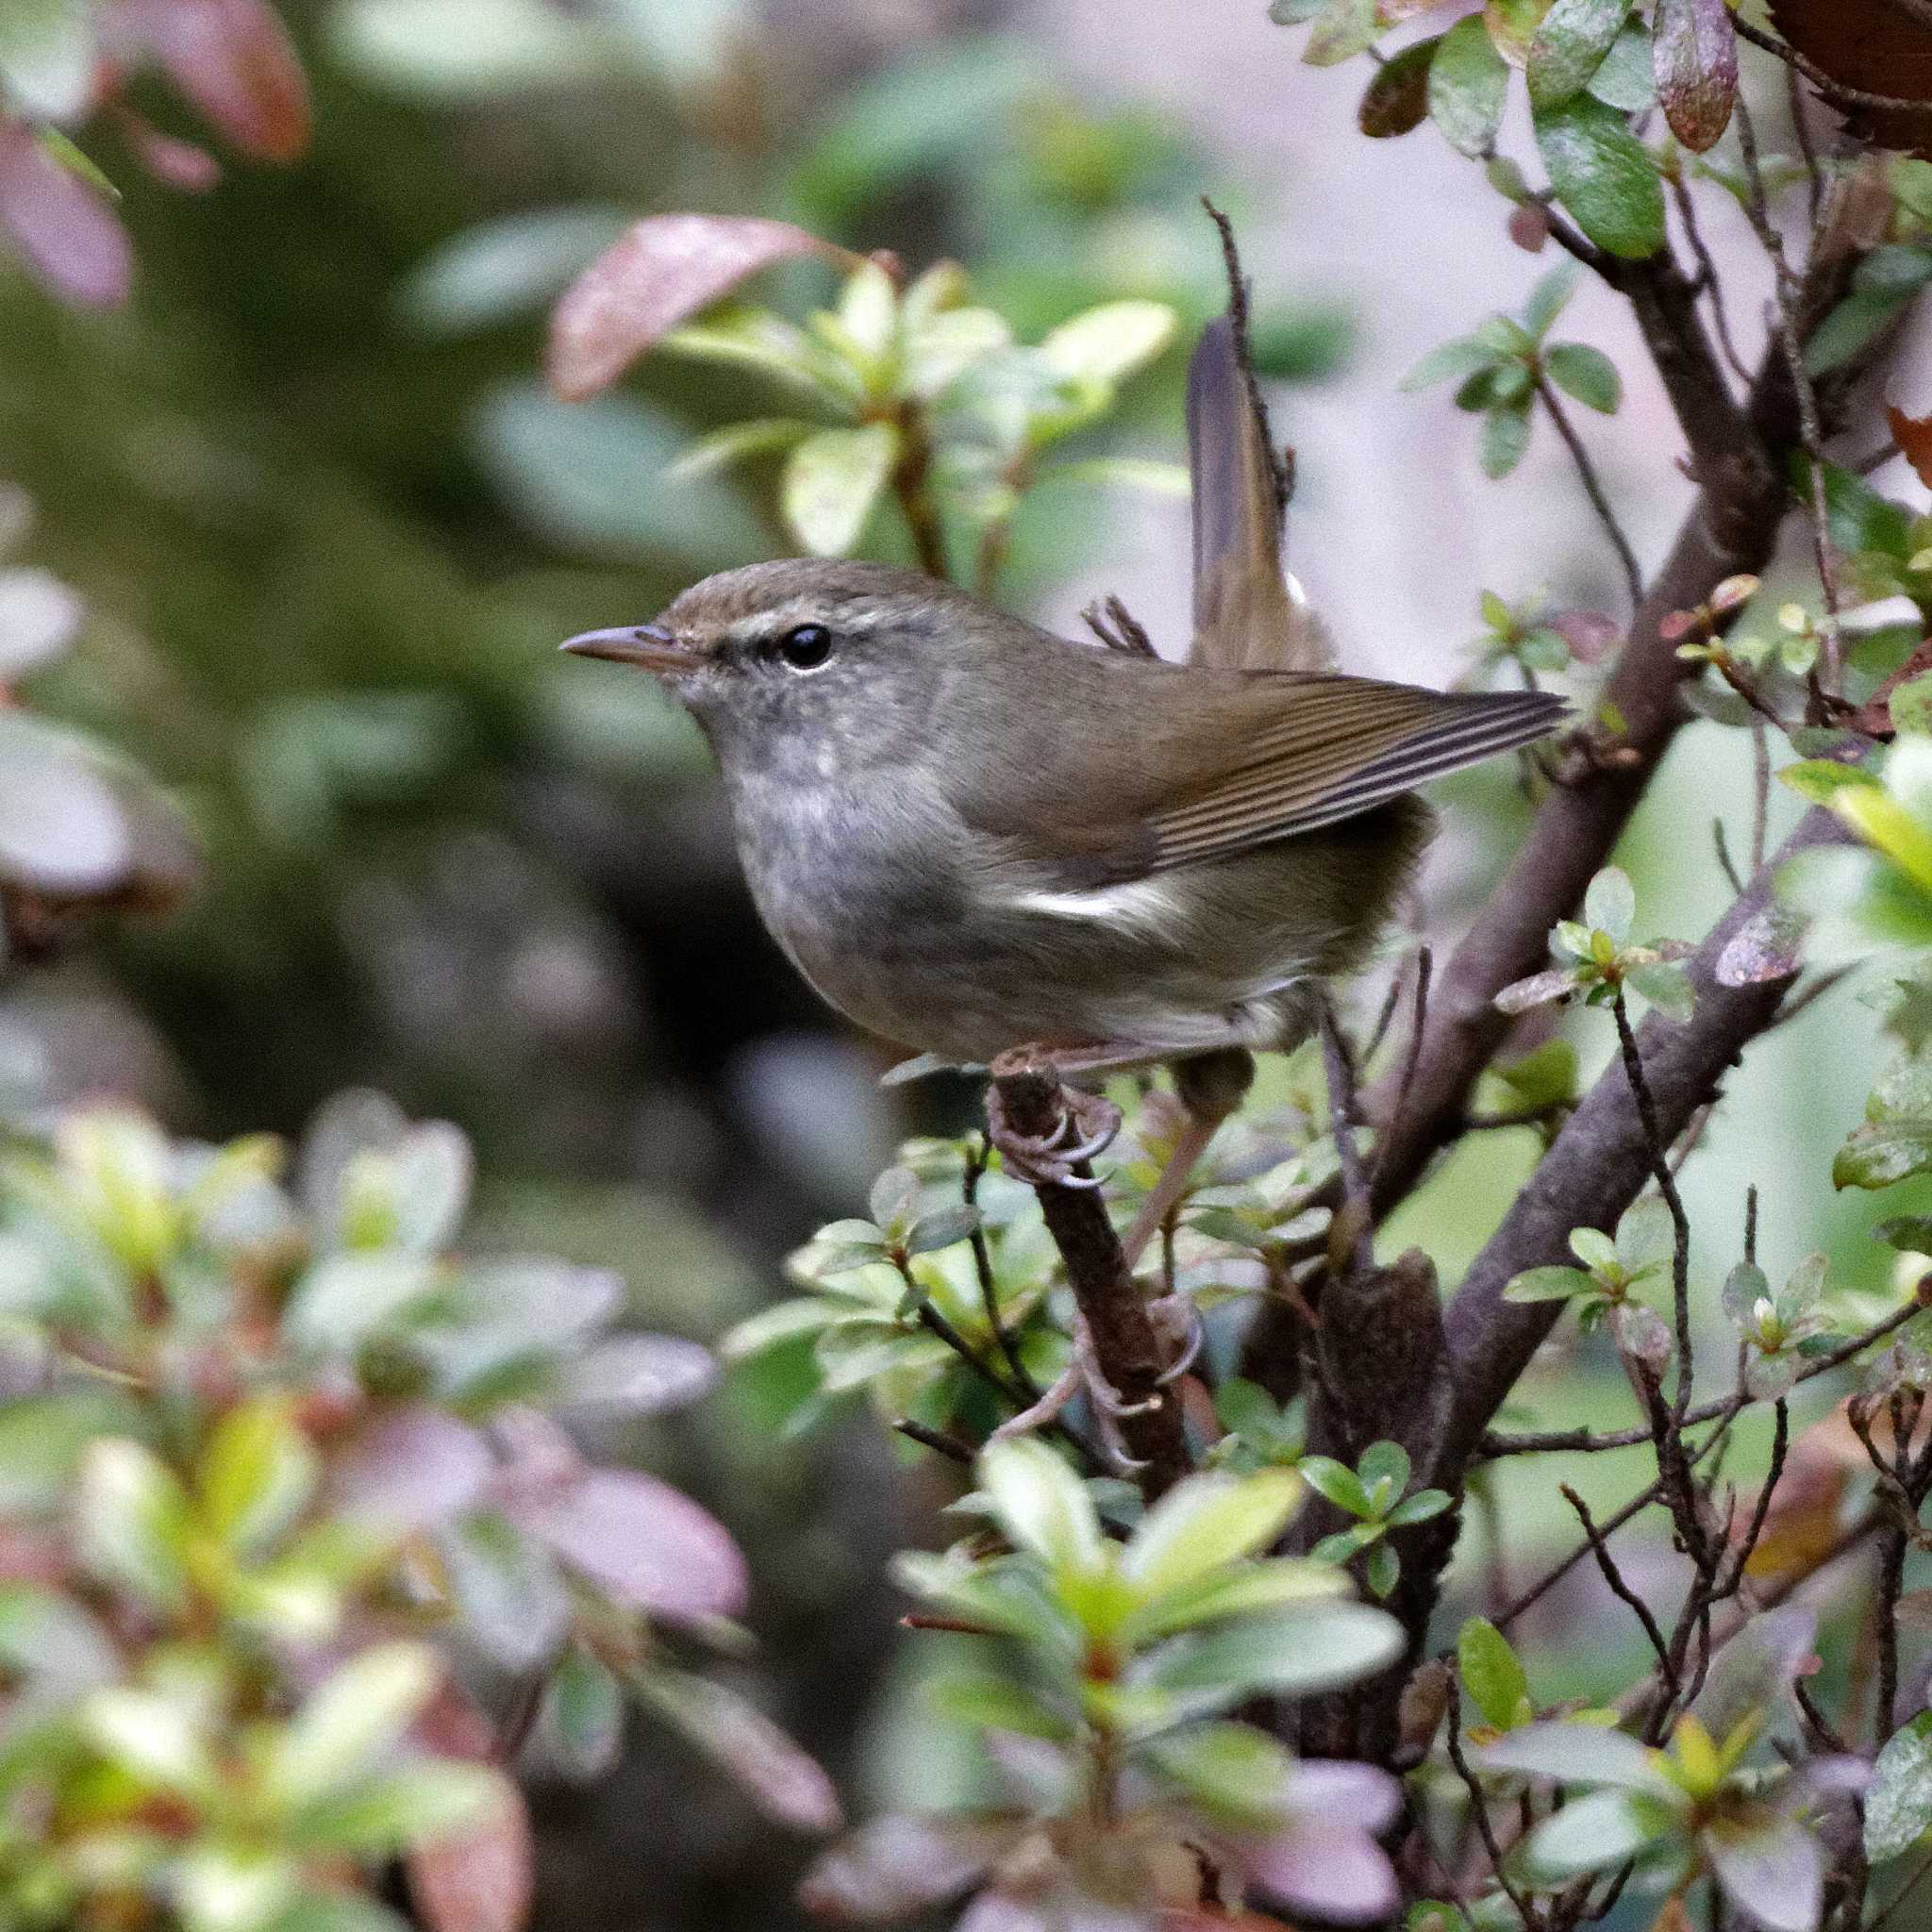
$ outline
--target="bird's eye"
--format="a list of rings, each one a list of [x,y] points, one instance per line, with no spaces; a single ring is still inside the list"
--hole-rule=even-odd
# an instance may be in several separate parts
[[[824,625],[808,624],[796,626],[785,633],[778,641],[778,653],[789,667],[801,672],[815,670],[826,662],[832,651],[832,634]]]

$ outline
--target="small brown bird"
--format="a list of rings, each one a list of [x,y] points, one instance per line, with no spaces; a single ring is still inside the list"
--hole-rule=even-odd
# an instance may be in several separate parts
[[[762,918],[798,969],[827,1001],[865,1028],[947,1063],[980,1064],[1023,1042],[1045,1048],[1067,1073],[1296,1044],[1318,1022],[1324,982],[1360,964],[1412,872],[1433,824],[1414,787],[1550,732],[1564,706],[1546,693],[1456,694],[1334,675],[1281,569],[1282,491],[1236,334],[1225,319],[1206,332],[1190,378],[1190,427],[1195,488],[1195,653],[1190,663],[1069,641],[921,574],[865,562],[786,559],[719,574],[684,591],[655,622],[574,637],[562,648],[650,670],[693,711],[719,757],[748,880]]]

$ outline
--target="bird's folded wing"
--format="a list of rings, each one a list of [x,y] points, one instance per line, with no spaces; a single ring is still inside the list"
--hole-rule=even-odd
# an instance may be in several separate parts
[[[1566,709],[1560,699],[1542,693],[1455,694],[1349,677],[1283,676],[1257,681],[1282,687],[1274,718],[1231,758],[1224,747],[1213,767],[1174,787],[1146,816],[1154,841],[1150,871],[1187,863],[1314,830],[1357,815],[1437,777],[1543,736],[1557,724]]]
[[[1362,813],[1431,779],[1546,735],[1565,715],[1561,699],[1541,692],[1457,694],[1344,676],[1198,669],[1170,672],[1156,688],[1138,689],[1132,710],[1111,719],[1104,703],[1091,708],[1087,730],[1071,741],[1059,733],[1057,753],[1019,744],[1025,726],[1015,729],[1003,771],[985,770],[958,806],[970,824],[1003,840],[1008,852],[1059,890],[1083,890],[1133,879],[1318,829]],[[1051,765],[1063,781],[1050,804],[1043,795],[1040,774]]]

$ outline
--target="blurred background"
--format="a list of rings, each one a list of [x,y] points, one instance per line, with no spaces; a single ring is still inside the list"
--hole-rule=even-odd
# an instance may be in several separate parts
[[[900,1137],[970,1122],[970,1089],[876,1087],[894,1052],[841,1029],[791,975],[752,916],[701,739],[644,679],[556,656],[567,633],[645,616],[698,575],[783,550],[767,468],[665,486],[662,470],[699,430],[758,411],[757,380],[659,356],[592,403],[553,401],[539,374],[547,303],[632,217],[671,208],[778,215],[853,247],[959,259],[1024,341],[1099,299],[1152,295],[1182,312],[1182,339],[1130,386],[1094,449],[1177,461],[1187,341],[1224,291],[1204,192],[1234,215],[1257,285],[1257,354],[1301,467],[1291,552],[1351,670],[1442,685],[1473,672],[1480,591],[1624,615],[1616,563],[1546,425],[1515,478],[1485,481],[1470,418],[1396,384],[1423,351],[1522,299],[1546,268],[1509,241],[1506,205],[1433,131],[1372,142],[1354,129],[1359,77],[1307,69],[1255,0],[1122,8],[1098,0],[633,0],[597,9],[534,0],[291,0],[287,13],[317,97],[314,148],[288,170],[238,164],[205,196],[161,191],[100,138],[140,258],[133,302],[117,314],[77,315],[0,262],[0,562],[70,585],[86,611],[74,650],[21,679],[36,711],[89,729],[154,775],[203,850],[194,888],[151,918],[51,924],[0,996],[0,1077],[23,1105],[103,1090],[135,1093],[183,1132],[291,1131],[337,1089],[369,1083],[474,1135],[486,1181],[475,1243],[540,1248],[624,1269],[639,1320],[708,1340],[781,1291],[781,1258],[821,1221],[854,1211]],[[743,1677],[867,1806],[914,1764],[935,1799],[947,1739],[923,1720],[881,1566],[898,1543],[941,1539],[945,1474],[898,1457],[866,1416],[810,1407],[805,1357],[778,1351],[736,1373],[722,1395],[639,1446],[723,1513],[752,1556],[760,1652]],[[544,1790],[541,1924],[782,1925],[803,1848],[776,1840],[724,1783],[654,1731],[595,1791]],[[1776,1279],[1814,1245],[1875,1288],[1887,1257],[1863,1238],[1864,1204],[1817,1219],[1824,1172],[1870,1086],[1873,1024],[1841,990],[1758,1049],[1690,1171],[1712,1313],[1747,1179],[1764,1188],[1763,1255]],[[1039,492],[1020,517],[1006,596],[1063,631],[1093,595],[1115,591],[1170,650],[1185,637],[1186,505],[1069,487]],[[1626,845],[1647,927],[1694,937],[1723,903],[1708,822],[1749,818],[1744,738],[1701,724],[1684,738]],[[1584,290],[1562,328],[1616,356],[1627,400],[1586,431],[1641,557],[1657,558],[1689,501],[1663,398],[1612,303]],[[1443,787],[1447,819],[1415,917],[1449,941],[1506,855],[1524,809],[1506,768]],[[1523,1131],[1476,1137],[1387,1235],[1426,1243],[1450,1285],[1536,1156]],[[1525,1415],[1627,1420],[1613,1365],[1555,1353],[1528,1385]],[[1498,1509],[1517,1574],[1566,1532],[1550,1467],[1510,1472]],[[1709,213],[1747,356],[1762,339],[1762,292],[1741,212]],[[828,275],[787,268],[759,286],[777,308],[825,298]],[[1630,1474],[1607,1457],[1565,1475],[1610,1498]],[[1623,1668],[1599,1649],[1570,1660],[1579,1690]],[[193,124],[159,89],[136,95],[162,129]],[[1609,1043],[1598,1015],[1574,1024],[1588,1073]],[[45,835],[86,841],[81,806]]]

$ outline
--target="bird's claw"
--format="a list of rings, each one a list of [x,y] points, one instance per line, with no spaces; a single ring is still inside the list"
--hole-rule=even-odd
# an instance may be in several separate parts
[[[1148,1465],[1131,1454],[1119,1426],[1119,1420],[1149,1411],[1162,1399],[1158,1395],[1141,1402],[1130,1402],[1106,1378],[1085,1318],[1076,1311],[1072,1325],[1072,1353],[1065,1369],[1037,1402],[995,1429],[991,1440],[1006,1441],[1051,1425],[1075,1397],[1084,1394],[1091,1409],[1102,1449],[1114,1474],[1130,1477]]]
[[[1109,1145],[1122,1127],[1121,1110],[1103,1096],[1067,1088],[1060,1089],[1061,1110],[1050,1136],[1024,1136],[1008,1124],[996,1086],[988,1094],[989,1133],[1009,1174],[1027,1183],[1092,1188],[1100,1186],[1100,1178],[1076,1173],[1079,1167]]]
[[[1158,1377],[1158,1386],[1165,1388],[1177,1380],[1189,1371],[1200,1354],[1205,1339],[1205,1326],[1198,1308],[1191,1297],[1171,1293],[1148,1304],[1148,1312],[1158,1337],[1175,1349],[1174,1357]]]

